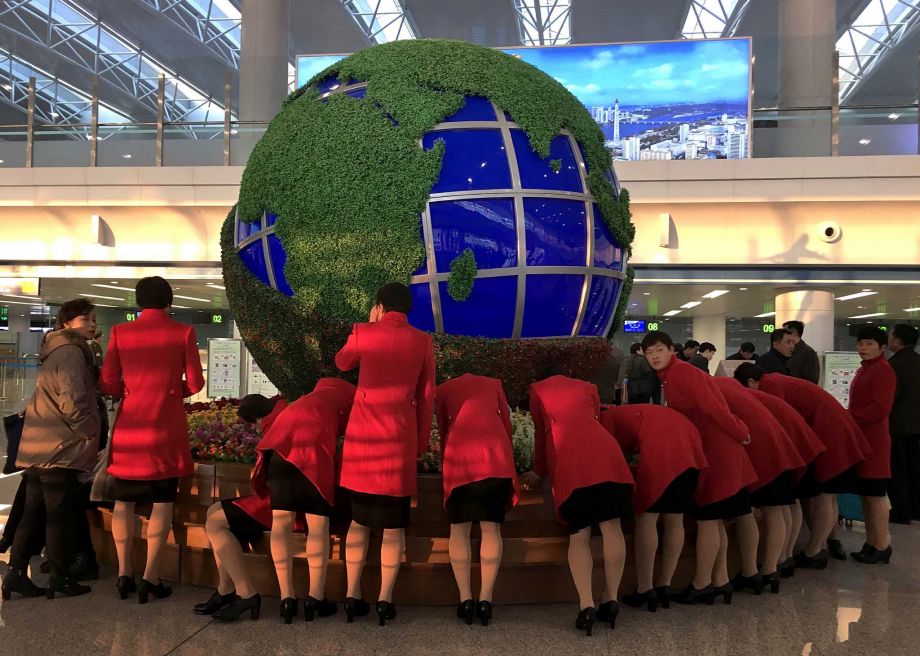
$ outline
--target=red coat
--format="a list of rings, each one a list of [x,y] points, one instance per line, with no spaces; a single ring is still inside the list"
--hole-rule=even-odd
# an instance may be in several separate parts
[[[849,406],[848,411],[859,426],[871,449],[871,454],[859,465],[859,476],[865,478],[891,478],[891,438],[889,430],[889,414],[893,405],[896,382],[894,371],[883,355],[877,358],[870,360],[863,360],[851,384]]]
[[[123,399],[116,416],[110,448],[108,471],[114,477],[131,480],[158,480],[188,475],[193,471],[183,399],[200,391],[204,383],[194,327],[172,321],[164,310],[144,309],[136,321],[117,325],[112,327],[99,385],[104,394]]]
[[[285,409],[289,407],[289,403],[283,398],[279,398],[275,403],[270,413],[262,419],[259,427],[260,432],[263,436],[267,434],[276,420]]]
[[[268,497],[270,493],[267,483],[266,452],[270,451],[296,467],[317,489],[323,498],[330,504],[335,502],[336,456],[338,437],[344,434],[355,393],[355,386],[343,380],[334,378],[321,378],[311,393],[302,396],[287,407],[268,430],[263,432],[263,437],[257,446],[258,456],[251,477],[253,491],[262,498]]]
[[[792,441],[782,426],[766,407],[750,394],[733,378],[715,377],[713,380],[722,393],[732,413],[744,422],[750,431],[751,441],[747,448],[747,452],[758,478],[757,482],[749,487],[752,492],[771,482],[786,471],[795,471],[801,475],[804,471],[806,466]]]
[[[699,431],[689,420],[673,409],[653,404],[634,404],[632,405],[607,407],[602,411],[600,422],[614,437],[626,453],[638,453],[639,458],[633,502],[636,513],[644,512],[661,497],[667,487],[679,476],[689,469],[704,470],[707,466]]]
[[[436,413],[441,444],[443,495],[445,507],[452,491],[460,486],[490,478],[507,478],[513,481],[514,493],[508,504],[509,511],[517,502],[517,474],[514,462],[512,440],[513,431],[508,403],[500,380],[483,376],[465,374],[439,385],[436,390]]]
[[[619,445],[599,422],[600,403],[596,385],[562,376],[553,376],[542,381],[532,384],[530,388],[530,408],[535,429],[534,472],[542,476],[550,475],[557,516],[559,506],[566,501],[574,490],[605,482],[635,484]]]
[[[812,463],[826,448],[818,436],[797,411],[785,401],[780,398],[759,390],[745,388],[757,398],[778,421],[794,444],[803,462],[806,466]],[[804,473],[804,469],[799,471],[799,477]]]
[[[404,313],[388,312],[376,322],[356,324],[346,343],[336,356],[336,364],[343,372],[359,366],[358,386],[345,437],[340,486],[350,490],[363,493],[393,496],[410,496],[416,492],[417,458],[428,450],[432,420],[435,383],[433,344],[431,336],[409,325]]]
[[[862,461],[871,450],[868,443],[856,423],[843,407],[830,393],[809,381],[775,373],[766,373],[759,383],[759,390],[783,399],[796,410],[813,429],[827,449],[815,459],[816,478],[820,482],[827,481]]]
[[[696,426],[700,433],[704,451],[709,467],[701,473],[694,501],[699,505],[706,505],[729,498],[757,481],[757,474],[750,461],[744,445],[750,440],[748,427],[731,413],[723,396],[714,382],[712,377],[691,365],[673,357],[667,367],[657,373],[662,384],[663,396],[665,403],[685,416]]]

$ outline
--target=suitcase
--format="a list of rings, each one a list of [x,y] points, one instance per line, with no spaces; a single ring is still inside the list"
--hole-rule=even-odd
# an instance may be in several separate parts
[[[838,514],[838,518],[845,521],[848,525],[854,521],[864,521],[860,497],[854,494],[841,494],[837,496]]]

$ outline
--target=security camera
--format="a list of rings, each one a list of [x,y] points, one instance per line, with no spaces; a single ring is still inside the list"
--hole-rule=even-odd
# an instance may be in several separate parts
[[[818,235],[821,240],[828,243],[833,243],[839,240],[842,235],[842,230],[839,224],[835,221],[824,221],[819,224],[818,229]]]

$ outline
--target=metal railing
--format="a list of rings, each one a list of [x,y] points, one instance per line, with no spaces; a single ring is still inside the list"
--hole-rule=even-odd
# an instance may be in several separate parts
[[[4,412],[13,412],[20,411],[33,392],[37,376],[40,359],[39,354],[24,354],[20,356],[0,358],[0,405]]]

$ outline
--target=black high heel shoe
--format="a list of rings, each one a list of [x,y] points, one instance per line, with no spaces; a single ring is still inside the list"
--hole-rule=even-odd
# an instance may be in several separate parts
[[[596,612],[596,620],[600,622],[608,623],[611,629],[615,629],[616,620],[619,613],[619,602],[612,600],[607,602],[601,603]]]
[[[731,605],[734,589],[732,584],[729,580],[725,585],[713,587],[713,599],[721,596],[725,605]]]
[[[307,623],[313,621],[315,616],[324,617],[332,616],[337,613],[337,604],[326,599],[318,600],[312,597],[308,596],[304,603],[304,619]]]
[[[46,594],[46,589],[38,587],[30,579],[25,571],[20,569],[10,569],[3,580],[2,589],[2,600],[9,600],[13,592],[25,597],[38,597]]]
[[[827,568],[828,564],[828,551],[825,549],[813,556],[809,556],[803,551],[799,553],[795,556],[795,563],[797,568],[823,570]]]
[[[297,614],[298,604],[296,598],[290,597],[282,600],[280,606],[280,615],[286,625],[290,625]]]
[[[771,573],[762,575],[763,579],[764,587],[769,587],[771,594],[779,594],[781,575],[778,571]]]
[[[164,585],[162,582],[155,584],[143,578],[137,588],[138,600],[138,604],[147,604],[150,594],[156,599],[163,599],[169,597],[172,592],[172,588]]]
[[[892,547],[889,545],[885,550],[880,550],[869,544],[867,551],[864,553],[857,554],[854,559],[863,564],[877,564],[881,563],[885,564],[889,564],[892,553]]]
[[[790,578],[794,577],[795,573],[796,564],[795,559],[791,557],[779,565],[778,570],[781,578]]]
[[[656,612],[658,603],[658,596],[653,588],[643,592],[638,591],[623,596],[622,602],[631,607],[638,608],[645,605],[649,612]]]
[[[59,593],[67,597],[75,597],[90,593],[92,587],[79,584],[74,580],[68,577],[62,577],[58,575],[52,574],[49,579],[48,586],[46,590],[46,598],[50,600],[54,599],[56,594]]]
[[[492,617],[492,603],[489,601],[484,601],[480,600],[476,607],[476,617],[479,619],[481,626],[487,626]]]
[[[596,617],[596,610],[592,607],[587,607],[589,608],[582,609],[577,616],[575,623],[575,628],[580,631],[584,630],[587,636],[591,636]]]
[[[237,597],[234,591],[227,594],[222,595],[215,591],[207,601],[202,603],[196,604],[193,608],[193,613],[208,616],[212,615],[217,611],[231,604]]]
[[[397,614],[395,606],[391,603],[386,601],[378,601],[376,605],[376,610],[378,617],[379,626],[385,626],[387,621],[395,619]]]
[[[362,599],[350,597],[347,597],[344,604],[344,608],[347,623],[352,623],[355,617],[362,617],[368,615],[370,610],[369,604]]]
[[[680,604],[691,605],[703,603],[711,606],[714,602],[714,589],[712,585],[708,585],[702,589],[696,589],[691,582],[684,590],[672,596],[672,600]]]
[[[671,592],[670,586],[659,586],[654,588],[658,601],[658,605],[662,608],[667,610],[670,606]]]
[[[463,620],[468,625],[472,625],[476,611],[476,606],[471,598],[459,603],[456,611],[458,619]]]
[[[868,542],[865,542],[859,551],[850,553],[850,556],[855,559],[860,556],[868,552],[869,548]]]
[[[116,589],[121,600],[127,600],[128,595],[137,591],[137,585],[134,576],[119,576],[116,582]]]
[[[846,561],[847,559],[847,555],[840,540],[832,539],[827,541],[827,551],[830,556],[837,560]]]
[[[764,583],[762,575],[759,572],[752,576],[744,576],[743,574],[739,573],[731,582],[733,589],[741,591],[746,588],[750,588],[754,595],[758,596],[762,594]]]
[[[217,620],[223,622],[237,621],[244,612],[249,611],[251,620],[258,620],[260,616],[261,604],[262,600],[260,594],[255,594],[251,597],[244,599],[234,595],[235,599],[230,604],[225,607],[215,611],[212,616]]]

